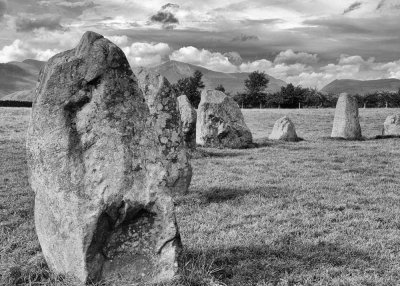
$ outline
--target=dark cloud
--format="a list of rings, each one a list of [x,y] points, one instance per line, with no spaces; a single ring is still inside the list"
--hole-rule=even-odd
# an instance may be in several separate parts
[[[1,20],[7,10],[7,2],[4,0],[0,0],[0,18]]]
[[[359,55],[365,58],[375,57],[377,61],[387,61],[398,60],[400,57],[400,51],[397,46],[400,46],[400,32],[398,28],[399,19],[397,15],[386,15],[379,19],[379,23],[377,26],[377,18],[352,18],[339,15],[320,19],[304,21],[305,27],[293,28],[289,30],[296,32],[297,38],[297,43],[295,43],[296,50],[306,51],[322,55],[321,60],[327,59],[331,60],[343,53],[350,55]]]
[[[258,20],[250,19],[246,19],[241,21],[242,24],[246,26],[259,25],[270,25],[278,23],[282,23],[283,21],[282,19],[276,18],[269,18],[267,19],[256,19]]]
[[[380,10],[385,4],[386,0],[381,0],[378,5],[377,4],[376,10]]]
[[[45,13],[55,13],[60,14],[64,17],[70,17],[74,18],[74,17],[82,15],[85,10],[93,8],[100,5],[94,3],[93,1],[85,0],[51,0],[53,1],[47,0],[43,0],[39,2],[39,5],[42,10],[45,9],[42,13],[42,15],[45,10]]]
[[[316,30],[321,28],[327,30],[332,33],[349,34],[368,34],[372,31],[368,27],[362,24],[363,20],[357,21],[352,20],[354,19],[330,18],[311,20],[307,20],[302,23],[304,24],[314,26]]]
[[[67,1],[64,1],[56,3],[57,6],[62,7],[67,9],[76,10],[80,10],[80,11],[95,7],[96,6],[98,6],[92,1],[83,1],[73,2]]]
[[[350,5],[347,9],[344,10],[343,15],[351,12],[360,8],[361,8],[362,4],[362,2],[354,2],[354,3]]]
[[[63,30],[64,28],[61,24],[61,17],[57,16],[47,15],[43,16],[41,16],[33,18],[32,18],[25,16],[19,16],[16,20],[16,24],[17,32],[28,32],[32,31],[36,29],[44,28],[44,29],[52,31],[55,30]]]
[[[158,23],[162,24],[163,28],[169,30],[171,30],[175,28],[176,24],[179,24],[179,20],[175,17],[175,15],[168,11],[160,11],[156,14],[152,16],[151,15],[150,21],[154,23]]]
[[[243,33],[239,36],[237,36],[232,39],[233,42],[239,42],[254,41],[258,41],[259,39],[259,37],[255,35],[251,35],[243,34]]]
[[[170,12],[159,11],[159,12],[151,17],[150,20],[154,22],[158,22],[164,24],[178,24],[179,22],[179,20]]]
[[[170,3],[163,5],[162,8],[164,10],[170,8],[174,9],[178,9],[180,6],[176,4]]]

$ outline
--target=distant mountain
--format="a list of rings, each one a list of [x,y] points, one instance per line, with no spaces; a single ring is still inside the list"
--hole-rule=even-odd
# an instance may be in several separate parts
[[[400,89],[400,80],[398,79],[391,78],[389,79],[369,80],[365,81],[345,79],[341,80],[335,80],[327,85],[321,89],[321,92],[332,94],[339,94],[345,92],[349,94],[355,94],[364,95],[372,93],[379,91],[396,92]]]
[[[37,81],[40,69],[46,63],[41,61],[31,60],[27,60],[20,62],[0,63],[0,101],[6,96],[17,92],[29,90],[33,90],[36,86]]]
[[[149,70],[160,74],[164,76],[172,83],[176,83],[179,79],[191,76],[195,70],[201,71],[203,75],[203,81],[206,87],[212,89],[216,88],[220,84],[222,84],[227,92],[237,93],[244,90],[244,82],[248,77],[249,73],[226,73],[213,71],[202,67],[181,62],[175,61],[169,61],[158,66],[149,69]],[[280,88],[287,85],[287,83],[268,75],[270,81],[268,85],[267,91],[272,92],[280,91]]]

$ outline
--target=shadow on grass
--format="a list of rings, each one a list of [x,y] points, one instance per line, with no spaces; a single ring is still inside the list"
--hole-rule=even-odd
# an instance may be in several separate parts
[[[252,148],[259,148],[268,147],[285,143],[294,143],[298,142],[305,141],[304,139],[299,137],[295,140],[272,140],[267,137],[262,137],[264,138],[258,138],[254,139],[254,147]]]
[[[369,253],[355,249],[331,243],[322,242],[315,244],[300,241],[296,234],[289,233],[270,245],[250,246],[236,246],[228,248],[200,250],[189,249],[185,250],[184,258],[187,262],[191,261],[195,261],[200,259],[211,262],[207,269],[212,269],[212,276],[217,280],[230,285],[258,285],[259,282],[277,283],[284,277],[290,276],[292,273],[303,274],[307,272],[316,273],[322,269],[326,269],[338,267],[348,267],[352,269],[362,268],[373,260]]]
[[[364,137],[356,139],[351,139],[340,137],[330,137],[327,136],[323,137],[317,138],[322,141],[351,141],[349,142],[354,141],[365,141],[369,139],[365,137]]]
[[[212,203],[222,203],[236,200],[244,197],[248,195],[259,195],[265,198],[277,199],[278,198],[284,198],[292,196],[295,190],[288,188],[272,186],[262,187],[248,188],[240,187],[236,188],[218,187],[213,187],[206,190],[191,190],[190,194],[182,196],[176,196],[174,199],[176,205],[191,204],[197,204],[206,205]]]
[[[230,157],[236,157],[246,155],[246,151],[238,151],[238,149],[224,149],[206,148],[198,148],[196,152],[196,156],[195,159],[209,157],[215,157],[219,158]],[[247,149],[243,149],[241,150],[245,150]]]
[[[227,201],[235,200],[236,198],[244,196],[251,192],[251,190],[247,189],[238,189],[222,188],[216,187],[218,188],[212,188],[206,191],[201,193],[201,201],[204,203],[219,203]]]
[[[399,139],[400,137],[400,135],[377,135],[377,136],[369,138],[368,140],[375,140],[390,139]]]

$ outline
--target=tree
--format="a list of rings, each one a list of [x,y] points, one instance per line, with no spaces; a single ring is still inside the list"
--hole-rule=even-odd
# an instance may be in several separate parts
[[[264,72],[255,71],[251,73],[250,72],[248,79],[245,80],[245,84],[246,92],[250,94],[252,94],[263,93],[267,87],[269,80],[266,76]]]
[[[223,85],[221,84],[220,84],[214,89],[225,93],[225,89]]]
[[[301,86],[296,86],[296,88],[293,84],[289,83],[286,87],[281,87],[281,107],[290,108],[296,108],[300,105],[304,105],[305,100],[308,92],[309,92],[309,89],[302,88]]]
[[[202,80],[203,75],[200,71],[196,70],[193,74],[192,76],[180,79],[179,79],[177,83],[173,85],[173,88],[178,95],[180,95],[185,94],[188,98],[191,104],[196,108],[198,107],[201,97],[201,91],[205,86]]]
[[[248,79],[245,80],[245,90],[246,92],[245,105],[252,107],[259,106],[261,107],[265,102],[265,98],[266,96],[265,91],[268,85],[269,81],[267,77],[264,72],[257,71],[253,71],[255,72],[250,73]]]
[[[233,98],[242,109],[244,106],[245,97],[246,97],[244,93],[237,92],[234,96],[233,94]]]

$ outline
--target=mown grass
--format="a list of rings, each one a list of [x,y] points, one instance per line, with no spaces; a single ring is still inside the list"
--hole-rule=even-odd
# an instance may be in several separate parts
[[[350,285],[400,285],[400,192],[398,188],[400,181],[400,139],[394,138],[377,140],[367,139],[379,135],[386,116],[400,111],[396,109],[360,109],[364,141],[348,141],[328,140],[334,113],[333,109],[308,110],[245,110],[244,114],[247,122],[257,140],[261,140],[269,134],[276,119],[286,114],[290,116],[296,125],[298,133],[305,141],[294,143],[265,141],[265,147],[243,150],[201,149],[206,156],[192,160],[194,175],[189,194],[176,198],[177,216],[184,246],[184,258],[182,278],[173,285]],[[25,158],[23,133],[27,126],[29,110],[1,108],[0,113],[0,272],[3,280],[13,278],[17,282],[34,285],[68,285],[68,281],[60,282],[60,277],[53,277],[40,256],[40,247],[34,232],[33,219],[33,195],[29,188]]]

